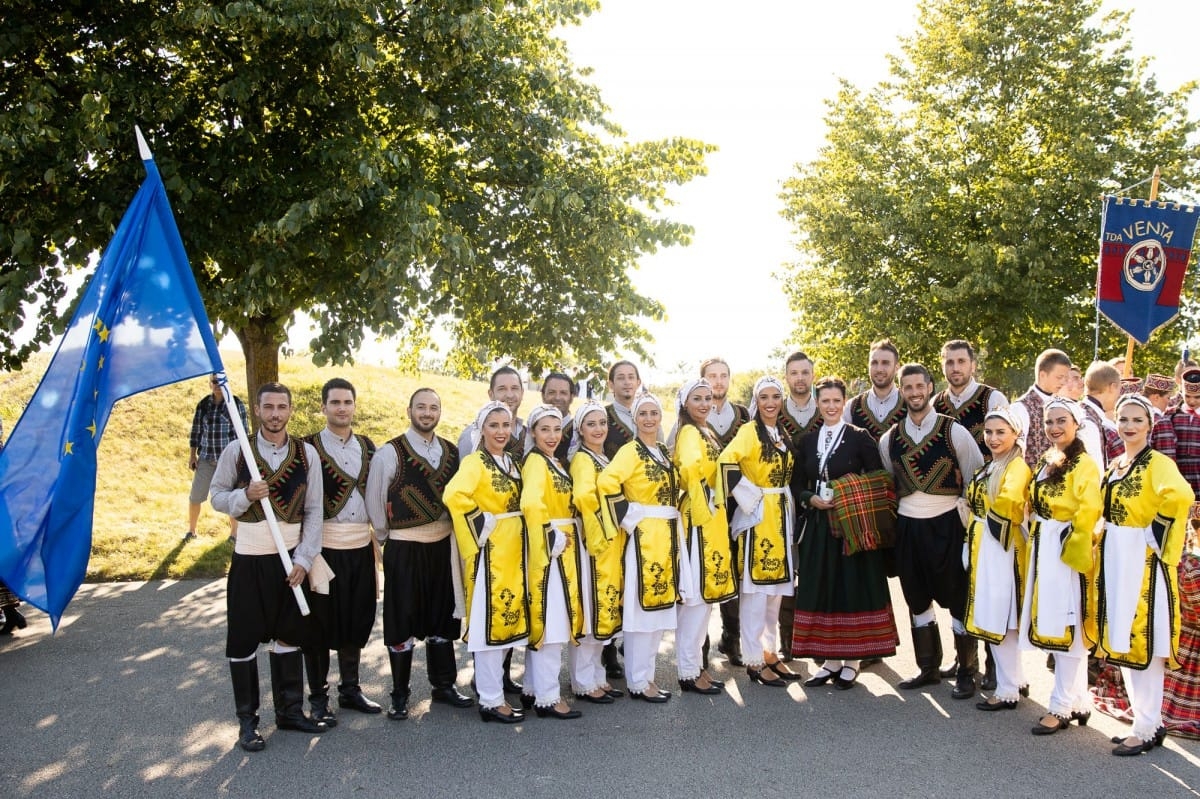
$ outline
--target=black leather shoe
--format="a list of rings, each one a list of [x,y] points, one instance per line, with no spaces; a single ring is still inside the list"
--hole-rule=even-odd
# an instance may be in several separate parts
[[[514,680],[506,674],[503,680],[503,693],[511,695],[521,694],[523,691],[523,685],[520,683]]]
[[[613,704],[615,699],[606,692],[601,695],[598,698],[587,693],[576,693],[575,697],[580,700],[595,704]]]
[[[623,679],[625,676],[625,671],[619,659],[616,645],[610,642],[602,650],[601,662],[605,669],[607,679]]]
[[[608,696],[614,699],[621,698],[625,696],[625,692],[619,689],[615,688],[608,688],[604,690]]]
[[[404,720],[408,718],[408,709],[406,705],[398,706],[394,703],[387,712],[388,719],[393,720]]]
[[[714,684],[704,687],[697,685],[695,679],[678,680],[681,692],[692,692],[704,695],[716,695],[722,693],[722,689]]]
[[[786,682],[782,679],[768,666],[758,669],[747,666],[746,672],[751,681],[765,686],[778,687],[786,687]]]
[[[804,687],[819,687],[824,685],[833,680],[838,672],[829,671],[822,665],[814,675],[803,682]]]
[[[514,708],[510,708],[510,713],[506,714],[501,712],[498,708],[488,708],[480,707],[479,712],[483,722],[490,722],[494,721],[506,724],[510,724],[522,722],[525,718],[524,714]]]
[[[1091,711],[1073,711],[1070,715],[1068,721],[1073,721],[1077,722],[1079,726],[1087,726],[1091,715]]]
[[[629,694],[630,698],[635,700],[639,700],[651,703],[665,703],[670,699],[670,692],[660,690],[655,694],[643,693],[630,690]]]
[[[265,747],[265,741],[257,728],[258,716],[251,718],[239,719],[240,728],[238,745],[245,751],[252,752],[262,751]]]
[[[522,693],[520,697],[520,703],[522,708],[527,710],[533,708],[535,704],[535,697]]]
[[[447,688],[434,688],[431,692],[431,700],[436,703],[448,704],[454,707],[463,708],[474,706],[474,700],[458,692],[457,689],[452,686]]]
[[[0,635],[10,635],[14,629],[25,629],[27,626],[27,621],[16,606],[11,606],[4,609],[3,613],[4,619],[3,625],[0,629]]]
[[[317,722],[302,714],[294,716],[276,716],[276,725],[279,730],[291,730],[308,733],[324,733],[331,728],[323,722]]]
[[[939,684],[942,681],[938,671],[935,667],[934,669],[923,669],[918,675],[897,684],[900,689],[909,690],[931,685]]]
[[[1017,700],[986,700],[975,703],[976,708],[982,711],[986,711],[990,712],[1006,710],[1014,710],[1017,706]]]
[[[1042,719],[1053,719],[1054,725],[1047,725],[1041,722],[1031,729],[1032,734],[1039,736],[1051,735],[1061,730],[1069,729],[1069,719],[1055,714],[1048,714]]]
[[[1155,738],[1148,741],[1141,741],[1135,738],[1139,742],[1133,745],[1128,745],[1124,743],[1124,738],[1112,751],[1112,755],[1121,757],[1130,756],[1135,756],[1151,750],[1155,747]]]
[[[328,705],[328,696],[310,696],[311,711],[310,716],[314,721],[323,722],[331,728],[337,726],[337,718]]]
[[[554,706],[549,707],[535,707],[535,712],[538,718],[552,718],[564,720],[579,719],[582,715],[581,710],[571,709],[567,711],[560,711]]]
[[[744,665],[741,656],[739,643],[731,643],[722,638],[717,645],[718,652],[725,656],[730,666],[740,667]]]
[[[859,672],[848,666],[844,666],[833,679],[834,687],[839,690],[850,690],[855,684]],[[846,671],[851,672],[848,678],[843,676]]]
[[[341,708],[354,710],[366,714],[378,714],[382,712],[382,706],[370,700],[360,690],[349,693],[343,693],[339,692],[338,699],[338,706]]]

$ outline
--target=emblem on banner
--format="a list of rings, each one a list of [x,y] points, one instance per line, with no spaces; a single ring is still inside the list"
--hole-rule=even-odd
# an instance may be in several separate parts
[[[1135,244],[1125,256],[1124,271],[1126,282],[1132,287],[1140,291],[1152,291],[1157,287],[1166,271],[1166,261],[1164,251],[1157,240],[1147,240]]]

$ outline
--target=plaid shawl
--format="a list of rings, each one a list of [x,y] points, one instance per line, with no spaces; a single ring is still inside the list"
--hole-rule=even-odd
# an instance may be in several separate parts
[[[880,470],[862,474],[848,474],[830,481],[830,485],[834,490],[834,506],[829,512],[832,535],[843,540],[843,554],[852,555],[858,552],[894,547],[897,501],[892,476],[885,471]]]

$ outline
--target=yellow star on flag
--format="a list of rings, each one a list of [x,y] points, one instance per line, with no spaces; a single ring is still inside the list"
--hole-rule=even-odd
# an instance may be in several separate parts
[[[73,454],[73,442],[67,441],[64,446],[64,450],[63,455],[69,455]]]
[[[97,427],[95,421],[93,420],[91,424],[85,428],[91,432],[93,439],[96,435]]]

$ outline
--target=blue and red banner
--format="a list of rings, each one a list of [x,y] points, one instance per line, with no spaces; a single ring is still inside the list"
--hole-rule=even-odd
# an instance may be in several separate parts
[[[1192,206],[1107,195],[1103,197],[1103,218],[1098,285],[1098,308],[1110,321],[1140,344],[1146,344],[1154,332],[1170,322],[1179,314],[1180,298],[1198,219],[1197,208]]]

